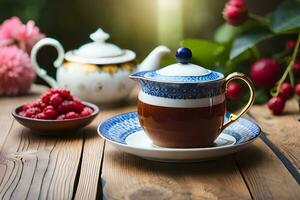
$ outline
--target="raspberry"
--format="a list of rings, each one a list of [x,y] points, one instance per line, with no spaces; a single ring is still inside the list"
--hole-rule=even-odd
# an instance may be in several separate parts
[[[84,107],[84,108],[80,115],[81,116],[83,117],[91,115],[93,112],[93,110],[89,107]]]
[[[49,105],[51,106],[47,106],[43,111],[44,114],[47,119],[55,119],[57,116],[57,111],[52,107],[54,106]]]
[[[73,119],[81,117],[78,115],[80,114],[78,114],[74,112],[69,112],[65,115],[65,119]]]
[[[34,118],[36,114],[40,113],[41,111],[41,109],[37,107],[31,107],[25,111],[25,115],[26,117],[30,117]]]
[[[49,104],[55,107],[57,107],[61,104],[63,100],[60,95],[61,94],[55,93],[57,94],[53,94],[50,98]]]
[[[44,113],[40,113],[36,115],[35,118],[40,119],[47,119]]]
[[[20,111],[18,114],[18,115],[26,117],[25,116],[25,112],[24,111]]]
[[[47,105],[45,103],[40,100],[39,100],[36,102],[32,103],[33,108],[34,107],[37,107],[41,109],[42,111]]]
[[[231,84],[230,82],[226,90],[226,95],[229,99],[234,100],[235,100],[239,99],[242,95],[243,93],[241,85],[235,82],[231,82]]]
[[[293,66],[293,70],[295,74],[300,75],[300,60],[296,60]]]
[[[62,90],[61,89],[60,94],[63,98],[65,100],[73,100],[73,97],[71,95],[69,90]]]
[[[80,100],[76,99],[71,96],[70,91],[63,89],[54,88],[49,90],[42,95],[38,101],[31,103],[26,104],[22,106],[22,108],[18,114],[24,116],[32,118],[43,119],[55,119],[59,120],[79,118],[81,114],[84,116],[90,115],[94,111],[90,108],[85,106]]]
[[[41,96],[41,98],[40,98],[43,103],[48,104],[50,100],[50,98],[52,95],[53,94],[49,91],[51,90],[48,91]]]
[[[48,109],[53,110],[54,110],[54,107],[51,105],[49,105],[45,107],[44,110],[45,111],[46,110],[50,110]]]
[[[289,83],[286,82],[282,84],[280,88],[280,91],[279,96],[283,97],[284,99],[288,99],[292,97],[294,93],[294,89],[292,85]]]
[[[269,100],[267,104],[269,109],[273,112],[274,115],[278,115],[282,113],[285,105],[285,101],[282,97],[278,96],[277,97],[273,97]]]
[[[32,103],[28,103],[22,106],[22,110],[25,111],[29,109],[31,106],[32,108]]]
[[[57,94],[58,94],[65,100],[73,100],[73,98],[70,93],[70,91],[65,89],[54,88],[49,90],[52,95]]]
[[[59,114],[64,114],[68,112],[73,111],[73,105],[72,101],[68,101],[66,100],[62,102],[61,105],[58,106],[57,110]]]
[[[77,99],[74,99],[73,101],[74,111],[78,112],[79,113],[83,110],[85,106],[81,103],[82,102]]]
[[[66,119],[66,117],[63,113],[61,116],[60,114],[57,118],[57,120],[62,120]]]
[[[268,58],[263,58],[258,60],[252,65],[250,74],[253,81],[255,85],[260,86],[267,88],[271,88],[275,83],[278,79],[280,75],[280,68],[276,61],[276,60]]]
[[[49,90],[48,90],[52,95],[55,94],[60,93],[60,90],[62,89],[57,88],[53,88]]]
[[[297,83],[295,87],[295,92],[297,96],[300,96],[300,83]]]

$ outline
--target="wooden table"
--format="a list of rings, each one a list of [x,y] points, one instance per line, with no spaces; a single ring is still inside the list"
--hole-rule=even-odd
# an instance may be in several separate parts
[[[110,109],[103,109],[92,124],[70,137],[57,137],[53,138],[37,136],[34,132],[22,126],[12,118],[10,112],[16,106],[37,98],[46,88],[34,85],[32,95],[19,97],[0,97],[0,199],[14,199],[18,200],[25,199],[117,199],[140,200],[181,199],[268,199],[300,199],[300,177],[299,173],[300,167],[300,131],[299,114],[296,101],[290,101],[287,105],[286,114],[278,117],[271,116],[265,106],[254,106],[249,114],[261,125],[264,134],[248,148],[239,153],[212,161],[199,163],[181,164],[162,163],[145,160],[119,151],[101,139],[96,132],[97,125],[115,114],[135,110],[135,105]]]

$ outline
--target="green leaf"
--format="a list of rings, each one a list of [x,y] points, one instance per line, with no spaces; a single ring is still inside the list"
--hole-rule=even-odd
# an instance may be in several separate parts
[[[218,42],[219,43],[228,43],[232,42],[232,41],[237,35],[238,34],[242,31],[240,27],[236,27],[231,25],[227,23],[224,23],[218,28],[214,35],[214,41]]]
[[[226,54],[226,49],[224,45],[216,43],[211,41],[198,39],[185,39],[180,42],[180,46],[190,48],[193,53],[193,56],[192,61],[197,64],[201,65],[207,68],[213,68],[217,65],[221,63],[225,63],[228,58],[228,54]]]
[[[223,23],[216,31],[214,35],[214,41],[220,43],[231,43],[237,35],[238,35],[244,31],[255,28],[256,27],[260,27],[264,26],[256,22],[250,20],[245,23],[237,27],[231,25],[227,23]]]
[[[235,58],[240,55],[240,54],[253,47],[258,43],[266,39],[270,38],[274,36],[274,34],[270,32],[270,31],[266,29],[256,28],[257,29],[252,29],[248,31],[243,33],[236,38],[232,46],[230,53],[230,58],[231,60]]]
[[[231,60],[228,60],[226,64],[227,66],[228,67],[234,69],[232,70],[236,70],[234,68],[238,66],[240,64],[246,62],[244,61],[248,61],[252,59],[252,55],[251,50],[247,50],[245,51],[238,56]],[[241,71],[240,69],[239,71]]]
[[[300,28],[300,1],[298,0],[287,0],[280,4],[274,12],[270,15],[271,27],[272,30],[277,33],[295,32],[299,32]]]

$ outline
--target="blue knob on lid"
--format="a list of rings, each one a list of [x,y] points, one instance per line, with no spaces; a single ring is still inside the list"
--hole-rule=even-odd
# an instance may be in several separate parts
[[[192,58],[192,53],[190,49],[189,48],[185,48],[184,47],[177,49],[176,54],[176,59],[179,63],[186,64],[190,62]]]

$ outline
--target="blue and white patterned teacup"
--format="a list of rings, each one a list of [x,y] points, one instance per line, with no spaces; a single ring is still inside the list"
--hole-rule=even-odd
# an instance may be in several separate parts
[[[250,79],[243,74],[235,72],[226,77],[221,73],[209,70],[197,65],[190,64],[192,53],[188,48],[181,48],[177,50],[176,57],[179,63],[167,66],[159,70],[139,72],[131,75],[130,78],[139,80],[140,86],[140,90],[138,98],[138,113],[140,122],[147,135],[151,138],[154,144],[165,147],[180,147],[184,148],[191,147],[206,147],[212,144],[224,128],[233,122],[249,109],[253,103],[254,99],[254,86]],[[236,115],[232,114],[229,121],[224,122],[224,115],[226,111],[226,104],[225,91],[228,83],[234,79],[239,79],[245,81],[250,91],[250,97],[248,102],[244,108]]]

